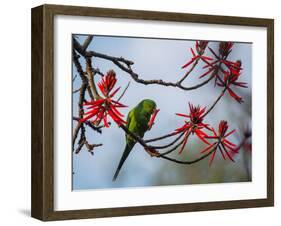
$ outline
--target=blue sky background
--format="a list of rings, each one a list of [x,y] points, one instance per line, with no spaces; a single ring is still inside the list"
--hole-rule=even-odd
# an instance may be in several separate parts
[[[137,143],[124,165],[116,182],[112,182],[112,178],[123,151],[125,144],[124,132],[113,123],[109,129],[103,129],[103,134],[98,134],[88,128],[86,133],[89,143],[103,143],[102,147],[96,148],[94,156],[88,153],[84,147],[79,154],[73,154],[73,190],[86,189],[117,188],[122,187],[172,185],[202,183],[229,182],[246,181],[245,161],[250,168],[252,158],[243,152],[236,156],[236,162],[224,161],[218,152],[212,166],[208,167],[208,158],[196,164],[190,165],[178,165],[163,159],[151,158]],[[161,79],[175,82],[183,76],[186,70],[180,67],[192,57],[189,50],[196,42],[187,40],[173,40],[118,37],[94,36],[93,40],[87,49],[114,56],[122,56],[135,62],[132,68],[142,79]],[[145,134],[145,138],[153,137],[166,134],[183,124],[183,118],[174,116],[176,112],[188,113],[188,102],[203,106],[210,106],[222,90],[211,82],[202,88],[191,91],[185,91],[174,88],[155,85],[144,86],[133,81],[129,75],[122,71],[109,61],[98,58],[93,58],[93,66],[98,68],[104,73],[111,69],[115,70],[118,81],[116,87],[125,87],[130,80],[131,83],[121,102],[130,107],[122,109],[124,116],[143,99],[148,98],[154,100],[160,110],[153,128]],[[248,82],[249,88],[236,90],[246,102],[240,105],[226,94],[213,111],[205,118],[206,122],[216,127],[221,119],[228,120],[232,129],[242,129],[251,122],[251,101],[252,71],[251,67],[252,55],[251,43],[235,43],[229,59],[234,60],[241,59],[243,70],[242,80]],[[193,159],[200,156],[200,149],[204,146],[195,138],[191,138],[183,154],[179,156],[176,151],[172,156],[181,159]],[[190,86],[202,81],[197,78],[203,73],[201,62],[184,83],[185,85]],[[79,92],[73,95],[73,115],[77,116],[79,111],[77,107]],[[74,91],[80,87],[81,81],[78,75],[73,84]],[[218,42],[210,42],[209,46],[216,50],[218,49]],[[77,40],[82,43],[85,39],[86,35],[78,35]],[[73,66],[73,78],[77,73],[75,66]],[[232,141],[238,143],[237,136],[233,136]],[[168,139],[157,143],[161,145],[167,143]],[[85,68],[85,62],[80,58],[81,65]],[[101,77],[95,76],[97,82]],[[123,92],[119,91],[116,97]]]

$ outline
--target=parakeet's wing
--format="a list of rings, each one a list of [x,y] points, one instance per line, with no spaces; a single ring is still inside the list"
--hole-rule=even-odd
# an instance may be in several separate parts
[[[126,123],[127,121],[126,125],[128,129],[131,122],[131,120],[133,116],[134,109],[132,109],[128,114],[127,119]]]
[[[134,121],[135,113],[135,108],[134,108],[128,113],[126,127],[130,130],[131,130],[132,124],[130,124]],[[126,139],[128,143],[129,137],[126,133]]]

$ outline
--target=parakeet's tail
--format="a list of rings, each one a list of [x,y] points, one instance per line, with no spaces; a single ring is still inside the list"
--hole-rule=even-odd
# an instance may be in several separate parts
[[[130,145],[126,144],[126,146],[122,156],[120,160],[117,168],[112,180],[115,181],[117,179],[119,172],[128,156],[134,145]]]

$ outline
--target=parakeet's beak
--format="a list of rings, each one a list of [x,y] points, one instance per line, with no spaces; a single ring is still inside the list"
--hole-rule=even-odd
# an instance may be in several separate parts
[[[156,109],[156,107],[153,111],[152,116],[151,114],[150,120],[148,125],[148,129],[149,131],[152,127],[154,123],[156,116],[160,110],[161,109]]]

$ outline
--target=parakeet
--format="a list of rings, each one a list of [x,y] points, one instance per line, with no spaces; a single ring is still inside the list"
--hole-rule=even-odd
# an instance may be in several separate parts
[[[144,99],[146,100],[143,100],[135,107],[128,113],[126,126],[130,132],[131,132],[137,135],[142,138],[147,130],[150,130],[152,126],[153,122],[158,111],[156,108],[156,103],[152,100],[148,99]],[[136,143],[136,141],[128,135],[126,133],[126,145],[119,163],[113,178],[113,181],[115,181],[118,175],[120,170],[131,151]]]

